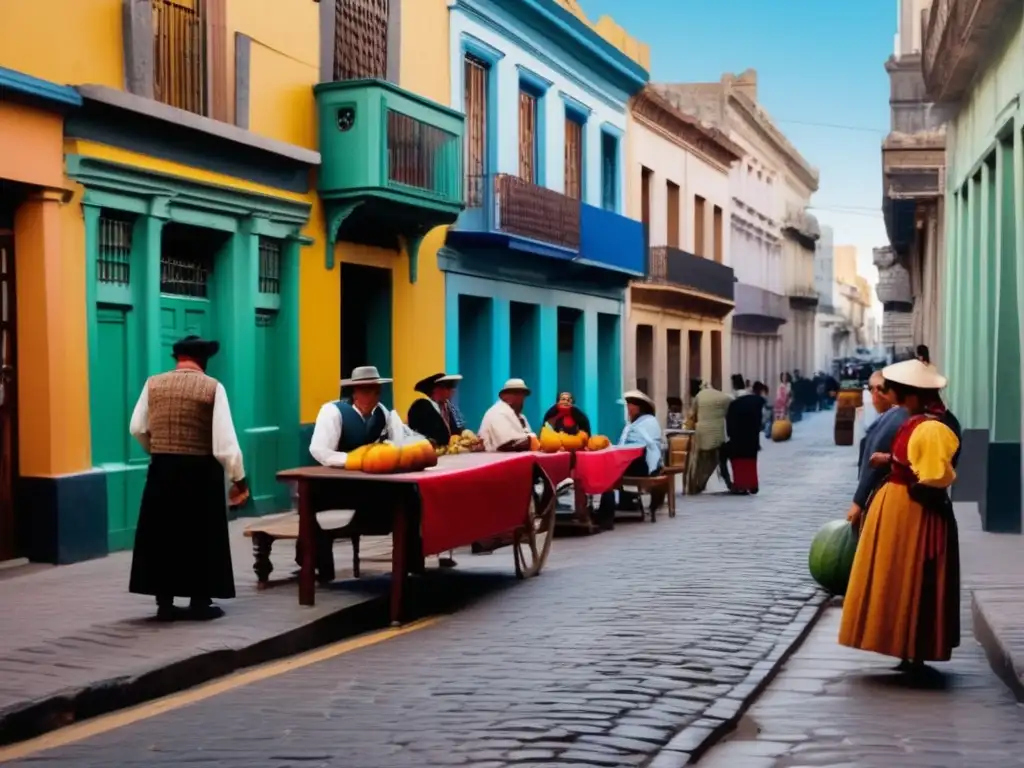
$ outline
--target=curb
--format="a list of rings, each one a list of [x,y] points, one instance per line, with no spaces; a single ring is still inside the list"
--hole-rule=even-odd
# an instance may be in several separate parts
[[[1024,703],[1024,663],[1016,665],[1013,652],[1000,638],[999,632],[990,618],[983,600],[979,601],[977,593],[972,593],[971,600],[972,622],[975,639],[981,644],[992,670],[1007,686],[1018,701]],[[1017,659],[1018,662],[1024,662],[1024,659]]]
[[[648,761],[643,764],[648,768],[680,768],[697,762],[701,756],[735,729],[743,715],[772,681],[789,658],[800,646],[823,613],[829,608],[841,603],[841,598],[832,598],[821,593],[816,603],[812,600],[800,610],[793,621],[780,636],[774,647],[762,661],[756,663],[745,679],[734,687],[725,697],[715,701],[699,715],[695,721],[685,727]]]
[[[379,597],[343,609],[269,639],[265,639],[239,649],[210,651],[154,667],[137,675],[112,677],[41,698],[19,703],[0,711],[0,747],[12,745],[69,725],[179,692],[240,670],[318,648],[386,625],[387,597]]]

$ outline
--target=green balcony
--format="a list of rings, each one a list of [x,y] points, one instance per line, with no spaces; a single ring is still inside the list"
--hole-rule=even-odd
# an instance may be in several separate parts
[[[409,256],[409,280],[415,283],[419,248],[424,236],[434,227],[453,223],[464,207],[462,162],[463,156],[464,115],[404,90],[385,80],[368,79],[317,84],[314,90],[317,102],[322,163],[319,178],[319,193],[324,204],[327,227],[327,268],[333,268],[336,241],[345,240],[399,249],[404,246]]]

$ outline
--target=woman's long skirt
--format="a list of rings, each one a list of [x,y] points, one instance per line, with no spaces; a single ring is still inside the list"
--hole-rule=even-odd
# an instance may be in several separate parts
[[[697,450],[692,454],[687,472],[687,493],[693,495],[701,493],[705,490],[708,482],[719,466],[719,448],[708,450]]]
[[[757,491],[759,488],[757,465],[757,457],[753,458],[733,458],[730,460],[732,475],[732,488],[737,491]]]
[[[157,454],[152,456],[142,500],[136,533],[130,581],[130,592],[161,597],[233,599],[235,592],[228,528],[224,469],[214,457]]]
[[[843,645],[904,660],[923,662],[948,660],[960,640],[958,534],[950,503],[942,510],[927,509],[912,499],[907,486],[890,482],[879,488],[866,514],[844,603],[839,642]]]

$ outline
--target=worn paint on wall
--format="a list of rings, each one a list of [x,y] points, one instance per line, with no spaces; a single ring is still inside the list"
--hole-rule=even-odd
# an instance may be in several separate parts
[[[6,148],[0,154],[0,178],[31,184],[56,188],[63,184],[63,156],[62,151],[63,121],[60,115],[9,102],[0,102],[0,147]],[[8,151],[14,147],[17,151]]]
[[[0,25],[0,65],[60,84],[95,84],[124,89],[124,77],[122,33],[122,0],[48,0],[44,2],[3,2],[2,21]]]

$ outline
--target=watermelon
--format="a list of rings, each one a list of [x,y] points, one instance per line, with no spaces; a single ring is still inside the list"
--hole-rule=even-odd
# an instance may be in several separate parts
[[[837,520],[828,523],[819,530],[812,541],[809,557],[809,566],[810,574],[819,585],[834,595],[841,596],[845,594],[849,581],[857,546],[858,533],[847,520]]]

